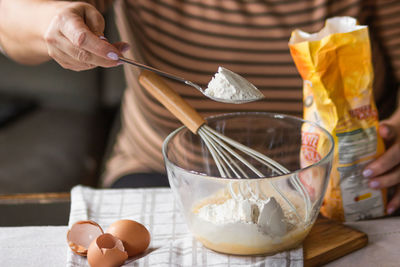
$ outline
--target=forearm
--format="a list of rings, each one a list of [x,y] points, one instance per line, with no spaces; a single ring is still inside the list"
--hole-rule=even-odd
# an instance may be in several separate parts
[[[57,13],[57,5],[61,2],[48,0],[0,0],[0,42],[6,54],[11,58],[21,63],[28,64],[37,64],[45,61],[50,60],[47,50],[46,44],[44,40],[46,30],[52,18]]]

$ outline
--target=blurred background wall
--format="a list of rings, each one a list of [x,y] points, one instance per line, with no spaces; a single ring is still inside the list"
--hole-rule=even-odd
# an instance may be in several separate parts
[[[97,181],[106,146],[109,140],[110,129],[118,117],[117,113],[125,84],[121,66],[110,69],[98,68],[89,71],[75,72],[63,69],[56,62],[50,62],[37,66],[22,66],[1,55],[0,60],[0,194],[16,193],[51,192],[69,191],[71,187],[79,183],[95,186]],[[113,23],[112,10],[106,14],[106,27],[105,35],[111,41],[118,41],[118,34]]]

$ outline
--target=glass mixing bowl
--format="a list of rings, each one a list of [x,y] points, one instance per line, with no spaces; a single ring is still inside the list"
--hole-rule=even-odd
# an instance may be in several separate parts
[[[218,115],[207,118],[207,125],[228,137],[267,156],[279,164],[283,169],[274,169],[240,152],[255,168],[261,172],[263,177],[259,177],[247,167],[241,166],[243,173],[249,178],[222,177],[210,152],[201,137],[192,133],[184,126],[171,133],[165,140],[163,146],[163,154],[170,185],[183,213],[188,226],[193,236],[207,247],[218,252],[239,255],[248,255],[271,254],[296,247],[302,242],[309,232],[318,215],[329,179],[333,155],[334,145],[333,138],[327,131],[316,124],[295,117],[270,113],[246,112]],[[236,158],[232,157],[231,166],[241,163]]]

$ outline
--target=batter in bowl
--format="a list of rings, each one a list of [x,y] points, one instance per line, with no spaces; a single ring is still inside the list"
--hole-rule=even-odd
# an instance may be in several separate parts
[[[229,254],[242,255],[272,254],[281,251],[293,248],[300,245],[311,229],[312,223],[304,221],[304,208],[301,207],[301,197],[293,193],[286,195],[296,207],[297,214],[291,210],[287,204],[277,196],[271,196],[263,199],[247,198],[235,199],[228,193],[220,193],[207,198],[195,205],[192,211],[192,230],[196,238],[206,247],[216,251]]]

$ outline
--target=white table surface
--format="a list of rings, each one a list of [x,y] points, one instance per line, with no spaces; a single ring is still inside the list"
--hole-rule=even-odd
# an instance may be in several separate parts
[[[22,267],[33,266],[42,267],[47,266],[56,267],[61,266],[65,267],[67,262],[67,254],[68,248],[66,240],[67,226],[34,226],[30,227],[0,227],[0,267]],[[400,217],[389,218],[358,222],[346,223],[352,227],[368,234],[369,239],[369,243],[366,247],[334,261],[328,264],[329,267],[344,266],[360,266],[364,267],[373,266],[400,266]],[[0,216],[7,216],[5,213]]]
[[[0,266],[5,267],[25,267],[32,266],[43,267],[47,266],[50,267],[66,266],[68,246],[66,240],[67,226],[35,226],[31,227],[0,227]],[[44,261],[47,264],[43,265]]]
[[[67,226],[44,226],[40,227],[0,227],[0,258],[1,266],[7,267],[48,266],[56,267],[61,266],[66,266],[67,254],[68,247],[65,238],[67,230]],[[326,266],[332,267],[341,266],[361,266],[365,267],[372,266],[400,266],[400,217],[395,217],[385,219],[360,222],[349,224],[353,227],[367,233],[369,237],[369,242],[368,246],[332,262]],[[45,260],[46,265],[42,265]]]

